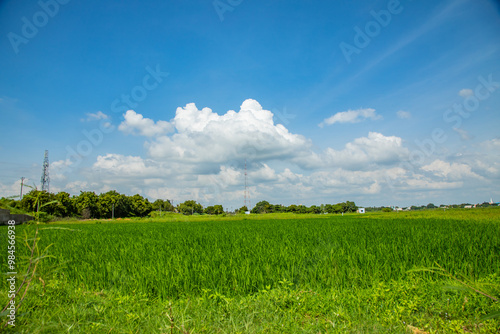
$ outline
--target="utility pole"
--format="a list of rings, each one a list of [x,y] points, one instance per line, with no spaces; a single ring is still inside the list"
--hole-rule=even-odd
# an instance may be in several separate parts
[[[114,208],[115,206],[113,202],[112,207],[112,219],[114,219]]]
[[[22,200],[23,192],[23,183],[25,179],[25,177],[21,177],[21,183],[20,196],[20,200]]]

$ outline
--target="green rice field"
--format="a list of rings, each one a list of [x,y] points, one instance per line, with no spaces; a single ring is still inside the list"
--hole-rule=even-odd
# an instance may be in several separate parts
[[[446,212],[331,215],[257,215],[216,218],[203,216],[186,218],[176,215],[155,219],[52,223],[39,226],[38,250],[46,249],[50,257],[42,259],[18,314],[16,327],[4,330],[23,333],[83,332],[112,333],[180,333],[285,332],[324,333],[329,332],[460,333],[467,332],[488,333],[500,330],[499,303],[494,300],[500,298],[500,212],[497,208],[471,211],[459,210]],[[32,236],[36,226],[17,226],[17,258],[29,257],[29,250],[21,245],[24,233]],[[2,280],[0,287],[2,307],[8,302],[6,280]],[[1,227],[1,245],[7,245],[7,227]],[[2,272],[7,272],[6,256],[1,256]]]

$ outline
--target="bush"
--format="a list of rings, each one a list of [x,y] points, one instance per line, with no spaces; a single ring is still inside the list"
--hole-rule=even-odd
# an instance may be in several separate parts
[[[49,214],[45,212],[40,211],[39,213],[38,211],[38,217],[40,222],[47,223],[55,218],[54,217],[54,216]]]

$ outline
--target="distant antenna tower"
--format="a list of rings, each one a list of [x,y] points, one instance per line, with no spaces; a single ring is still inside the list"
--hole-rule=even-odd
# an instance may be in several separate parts
[[[250,198],[248,190],[247,177],[247,164],[245,159],[244,173],[245,179],[245,183],[244,200],[244,205],[248,208],[246,209],[250,210]]]
[[[50,182],[49,173],[49,165],[48,150],[45,150],[43,166],[43,170],[41,178],[41,190],[49,192],[49,180]]]

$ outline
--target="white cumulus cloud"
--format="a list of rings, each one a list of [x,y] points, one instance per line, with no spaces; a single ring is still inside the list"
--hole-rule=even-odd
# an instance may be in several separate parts
[[[162,167],[160,163],[137,156],[126,156],[118,154],[107,154],[103,156],[99,155],[96,162],[93,165],[93,170],[97,172],[103,172],[116,175],[123,177],[132,176],[138,178],[150,177],[166,175],[170,172],[168,169]]]
[[[156,136],[163,135],[173,130],[173,126],[169,122],[160,120],[155,123],[152,119],[146,118],[132,110],[128,110],[124,115],[125,120],[120,124],[118,129],[123,132],[129,134],[135,134],[150,137]]]
[[[339,166],[355,169],[365,169],[374,164],[378,164],[387,165],[396,163],[408,157],[409,152],[407,148],[403,146],[402,139],[396,136],[384,136],[383,134],[375,132],[370,132],[367,137],[358,138],[353,141],[346,144],[344,150],[335,150],[329,147],[326,151],[326,162],[328,165]]]
[[[286,159],[307,153],[311,143],[303,136],[290,133],[282,124],[273,124],[273,112],[263,109],[257,101],[248,98],[241,106],[239,112],[229,110],[225,115],[219,115],[208,108],[198,109],[194,103],[187,104],[184,108],[178,108],[175,117],[171,122],[175,129],[176,133],[159,137],[147,144],[149,156],[159,160],[180,161],[187,163],[203,162],[208,163],[219,163],[231,160],[247,160],[260,161],[270,159]]]
[[[472,177],[473,178],[481,179],[482,177],[472,171],[472,168],[468,165],[460,163],[451,163],[436,159],[432,163],[422,167],[422,170],[432,172],[437,176],[453,180],[461,180]]]

